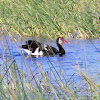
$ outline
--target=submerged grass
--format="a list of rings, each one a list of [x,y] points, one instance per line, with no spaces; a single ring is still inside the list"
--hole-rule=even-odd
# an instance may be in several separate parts
[[[10,35],[14,35],[15,33],[22,37],[25,36],[30,36],[43,37],[47,38],[47,37],[52,39],[58,36],[59,35],[65,36],[65,33],[70,39],[70,37],[83,38],[96,37],[100,37],[100,26],[99,28],[100,20],[100,5],[99,0],[27,0],[1,0],[0,3],[0,30],[6,30],[6,34],[7,33]]]

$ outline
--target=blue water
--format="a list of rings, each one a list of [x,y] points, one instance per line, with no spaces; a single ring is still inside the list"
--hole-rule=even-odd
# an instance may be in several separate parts
[[[60,80],[61,77],[62,82],[63,81],[69,81],[69,79],[71,79],[75,80],[75,83],[77,83],[80,81],[80,77],[76,69],[79,67],[82,72],[87,73],[92,79],[93,75],[97,75],[100,74],[100,39],[97,39],[91,40],[91,43],[89,39],[81,40],[75,39],[67,40],[71,43],[69,44],[64,44],[62,45],[66,52],[66,53],[63,57],[59,57],[59,55],[48,57],[44,57],[32,58],[28,56],[27,55],[20,47],[21,44],[24,44],[27,39],[24,39],[18,42],[14,42],[11,38],[6,36],[7,37],[2,36],[0,40],[1,41],[0,50],[0,65],[6,66],[3,63],[5,58],[5,62],[7,60],[6,56],[10,59],[11,59],[8,63],[11,61],[12,61],[12,57],[14,58],[18,66],[19,70],[24,72],[27,77],[28,74],[31,79],[32,75],[38,75],[39,73],[39,69],[37,68],[38,64],[40,64],[47,75],[50,79],[51,80],[55,81],[55,76],[52,74],[55,73],[57,79]],[[46,43],[48,43],[47,44],[55,47],[58,49],[56,45],[55,41],[40,41]],[[100,82],[100,76],[97,76],[97,81]],[[24,55],[22,57],[20,53],[21,52],[23,52]],[[57,73],[56,71],[57,69]],[[59,77],[60,75],[60,78]],[[40,79],[41,81],[41,78]]]

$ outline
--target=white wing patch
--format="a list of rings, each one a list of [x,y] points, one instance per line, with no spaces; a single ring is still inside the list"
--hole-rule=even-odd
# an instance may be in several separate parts
[[[23,50],[29,54],[27,55],[31,55],[32,51],[28,50],[29,49],[25,49]]]
[[[36,49],[33,54],[32,51],[25,49],[23,50],[29,54],[27,55],[35,55],[42,56],[43,54],[43,52],[41,51],[39,51],[39,47],[37,48]]]

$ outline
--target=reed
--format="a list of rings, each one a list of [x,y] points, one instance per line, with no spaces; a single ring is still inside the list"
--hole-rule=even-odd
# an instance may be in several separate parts
[[[99,84],[88,76],[88,75],[80,70],[80,68],[77,68],[77,73],[79,73],[80,77],[80,82],[77,84],[75,84],[73,80],[66,81],[64,82],[61,80],[56,78],[55,74],[57,74],[58,73],[54,73],[52,69],[53,76],[51,76],[52,81],[50,79],[44,70],[40,63],[39,62],[37,66],[38,70],[38,74],[33,75],[32,71],[30,75],[25,73],[27,71],[21,71],[18,67],[15,60],[13,58],[12,62],[7,64],[7,69],[5,70],[3,65],[1,65],[2,71],[0,74],[0,99],[3,100],[9,100],[7,99],[14,100],[21,100],[26,99],[31,100],[35,99],[44,100],[49,100],[51,99],[56,100],[54,99],[61,100],[65,99],[72,100],[80,100],[80,99],[84,100],[89,99],[94,99],[99,100],[100,98],[100,94],[99,96],[100,90],[100,84]],[[70,77],[73,79],[74,79],[74,75]],[[53,80],[57,81],[54,83],[52,83]],[[29,68],[28,71],[30,71]]]
[[[53,39],[57,37],[58,35],[65,36],[65,35],[69,38],[73,37],[76,38],[87,38],[91,37],[93,38],[100,37],[100,30],[99,26],[100,22],[99,21],[100,9],[100,5],[98,0],[94,1],[95,0],[79,0],[81,1],[73,0],[49,0],[51,1],[47,0],[16,0],[18,1],[13,0],[7,1],[9,0],[1,0],[0,3],[0,30],[6,30],[6,33],[10,34],[8,35],[13,35],[17,34],[21,37],[26,36],[41,37]]]

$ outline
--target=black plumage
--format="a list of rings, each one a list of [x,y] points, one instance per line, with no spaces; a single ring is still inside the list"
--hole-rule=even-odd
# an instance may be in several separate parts
[[[38,41],[30,40],[26,41],[26,44],[21,46],[23,49],[31,51],[31,55],[33,53],[35,55],[34,53],[37,49],[38,47],[38,52],[42,52],[41,55],[46,56],[59,54],[59,56],[61,56],[65,54],[65,50],[63,48],[61,44],[64,43],[69,43],[62,38],[63,37],[58,37],[56,41],[56,43],[58,47],[59,50],[58,51],[55,47],[49,46],[49,45],[37,42]]]

